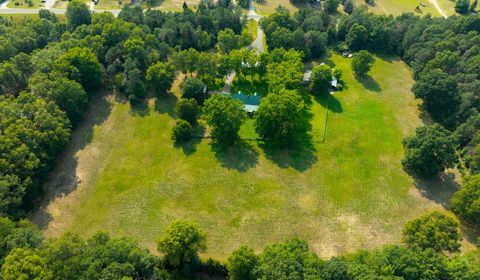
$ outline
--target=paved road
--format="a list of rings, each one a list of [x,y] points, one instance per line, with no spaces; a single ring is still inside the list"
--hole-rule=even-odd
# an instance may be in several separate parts
[[[254,41],[254,42],[250,45],[256,49],[258,54],[264,52],[263,39],[264,35],[263,31],[260,27],[259,22],[262,17],[262,16],[257,14],[255,10],[254,1],[255,0],[251,0],[250,3],[249,11],[247,15],[247,19],[252,19],[256,21],[258,25],[257,34],[257,36]]]

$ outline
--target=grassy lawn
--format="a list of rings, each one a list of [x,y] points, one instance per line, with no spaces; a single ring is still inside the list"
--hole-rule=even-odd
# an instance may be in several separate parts
[[[275,9],[280,5],[286,8],[292,12],[296,12],[301,6],[302,5],[294,5],[289,1],[291,0],[264,0],[263,3],[255,3],[256,11],[258,14],[265,15],[269,15],[275,12]]]
[[[183,2],[187,3],[190,8],[194,9],[200,2],[200,0],[151,0],[152,4],[147,5],[146,1],[142,4],[143,8],[147,8],[149,7],[156,8],[167,11],[181,11],[183,6]]]
[[[7,7],[12,8],[19,8],[36,9],[42,7],[44,7],[44,4],[40,2],[42,1],[40,0],[11,0],[7,5]]]
[[[377,59],[370,78],[357,81],[352,74],[349,60],[333,54],[330,61],[343,70],[346,89],[333,95],[329,101],[326,141],[321,143],[325,119],[327,98],[310,98],[314,141],[312,149],[295,151],[272,151],[253,141],[245,141],[226,150],[211,144],[210,140],[195,140],[182,147],[175,147],[170,138],[174,120],[173,106],[178,98],[172,97],[149,102],[148,106],[132,108],[127,104],[118,102],[111,96],[96,101],[86,122],[75,131],[69,151],[60,162],[49,183],[45,207],[31,217],[37,223],[45,227],[46,236],[57,236],[69,229],[87,237],[101,229],[116,235],[132,235],[147,247],[155,251],[155,241],[165,227],[174,219],[182,218],[196,221],[206,230],[208,238],[208,250],[205,255],[225,259],[234,249],[243,244],[259,249],[270,243],[297,236],[307,240],[313,250],[323,257],[400,241],[401,230],[407,220],[433,209],[442,209],[452,190],[452,178],[418,183],[416,188],[411,178],[403,172],[400,163],[402,156],[402,138],[413,133],[421,123],[418,117],[417,103],[410,91],[413,80],[407,66],[399,60]],[[242,138],[255,138],[253,120],[249,120],[241,129]],[[178,85],[173,90],[178,94]]]
[[[399,15],[405,12],[410,12],[419,15],[425,15],[430,14],[434,16],[440,16],[440,15],[433,5],[427,0],[399,0],[395,1],[387,0],[375,0],[375,6],[368,6],[371,11],[377,13],[382,14],[386,14]],[[449,0],[436,0],[438,4],[448,15],[452,15],[455,13],[454,8],[454,2]],[[415,11],[416,6],[420,5],[420,3],[424,3],[425,7],[420,6],[421,8],[421,14]],[[365,0],[356,0],[357,5],[365,4]]]
[[[103,10],[104,9],[120,9],[124,6],[126,5],[130,5],[132,1],[130,0],[100,0],[98,4],[96,6],[95,4],[95,9]]]

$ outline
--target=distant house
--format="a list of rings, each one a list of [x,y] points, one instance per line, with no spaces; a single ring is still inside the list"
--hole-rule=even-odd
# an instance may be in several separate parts
[[[235,99],[240,100],[244,105],[244,109],[248,114],[252,114],[258,110],[260,103],[262,97],[256,93],[252,95],[243,94],[240,90],[240,92],[230,94],[231,97]]]

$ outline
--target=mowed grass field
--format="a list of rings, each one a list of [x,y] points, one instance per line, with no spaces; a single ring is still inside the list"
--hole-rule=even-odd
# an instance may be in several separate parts
[[[173,108],[176,98],[165,98],[158,101],[151,100],[148,107],[132,109],[129,104],[118,102],[111,96],[96,102],[88,119],[74,134],[70,150],[61,161],[46,187],[50,189],[43,209],[32,216],[33,221],[45,227],[46,236],[57,236],[67,231],[74,231],[86,237],[101,229],[116,236],[127,235],[135,237],[146,247],[155,250],[155,242],[167,225],[176,219],[185,219],[197,222],[207,231],[208,251],[203,255],[224,259],[237,247],[245,243],[259,250],[267,244],[295,237],[306,239],[313,250],[324,258],[362,248],[373,248],[388,243],[400,243],[402,229],[406,221],[434,209],[443,209],[441,197],[428,191],[434,187],[425,183],[423,191],[415,188],[412,179],[401,169],[402,137],[412,134],[421,123],[418,117],[417,104],[410,90],[413,81],[406,65],[399,60],[377,59],[371,73],[371,78],[358,81],[353,77],[349,60],[333,54],[330,61],[342,70],[347,89],[334,94],[329,102],[326,141],[321,143],[326,112],[326,98],[312,99],[313,150],[300,152],[267,151],[255,141],[246,141],[227,150],[219,149],[207,139],[198,139],[182,147],[175,147],[171,139],[171,130],[175,122]],[[253,123],[250,119],[241,129],[242,138],[255,138]]]
[[[269,15],[275,12],[275,9],[280,5],[286,8],[292,12],[292,13],[297,11],[298,9],[302,7],[302,5],[295,5],[289,0],[265,0],[261,2],[263,3],[255,3],[256,11],[258,14],[263,15]]]
[[[441,16],[432,3],[428,0],[398,0],[394,1],[388,0],[375,0],[375,6],[368,6],[370,11],[380,14],[391,14],[396,16],[405,13],[413,13],[417,15],[425,15],[430,14],[433,16],[437,17]],[[454,2],[450,0],[436,0],[439,6],[445,11],[447,15],[452,15],[455,13],[454,8]],[[356,0],[357,6],[366,4],[364,0]],[[415,9],[419,5],[421,9],[421,13],[416,12]],[[426,7],[420,6],[422,2]]]

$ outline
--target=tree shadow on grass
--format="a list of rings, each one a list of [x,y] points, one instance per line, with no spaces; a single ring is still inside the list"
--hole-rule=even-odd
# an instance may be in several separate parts
[[[257,151],[254,146],[250,143],[244,140],[238,140],[235,144],[229,145],[222,145],[216,142],[212,142],[211,147],[214,152],[217,159],[221,164],[221,166],[230,169],[234,169],[238,171],[243,173],[256,166],[258,162],[259,155]]]
[[[338,99],[333,95],[335,94],[324,94],[326,95],[315,96],[315,99],[322,107],[327,108],[328,105],[328,110],[335,113],[342,113],[343,109],[342,105]]]
[[[174,147],[177,148],[181,148],[183,149],[183,153],[188,156],[196,152],[196,148],[198,144],[200,144],[204,137],[205,132],[205,128],[204,127],[200,125],[196,125],[193,130],[192,137],[190,140],[182,143],[174,143]]]
[[[415,178],[414,184],[419,191],[420,191],[421,195],[428,199],[436,202],[440,204],[448,210],[450,206],[450,200],[456,191],[457,192],[460,186],[456,180],[456,174],[449,172],[443,173],[431,179],[423,179]]]
[[[48,205],[57,198],[68,195],[76,189],[81,180],[77,173],[77,166],[78,164],[77,153],[90,144],[93,138],[93,133],[94,127],[101,125],[108,117],[112,110],[112,105],[109,99],[112,97],[107,91],[94,96],[90,104],[89,109],[83,119],[73,131],[71,136],[71,140],[68,145],[64,153],[58,157],[53,171],[51,172],[43,185],[43,196],[39,200],[34,202],[37,207],[28,214],[29,218],[42,229],[46,228],[52,219],[52,217],[47,209]]]
[[[148,99],[144,98],[146,99],[139,99],[134,101],[130,101],[130,113],[134,115],[136,115],[142,117],[148,116],[150,113],[150,109],[148,103]]]
[[[161,114],[167,113],[170,117],[175,118],[176,118],[175,108],[178,101],[178,99],[175,95],[171,94],[165,94],[155,99],[155,105],[154,107],[157,112]]]
[[[368,75],[362,76],[355,75],[355,79],[363,85],[363,87],[370,91],[379,92],[381,91],[381,87],[380,86],[372,77]]]
[[[275,163],[282,168],[287,168],[291,167],[298,171],[303,172],[307,170],[314,164],[317,162],[317,158],[315,154],[316,150],[311,139],[305,139],[301,140],[299,139],[289,148],[283,148],[277,145],[271,141],[266,141],[260,144],[260,146],[264,151],[267,158]]]

